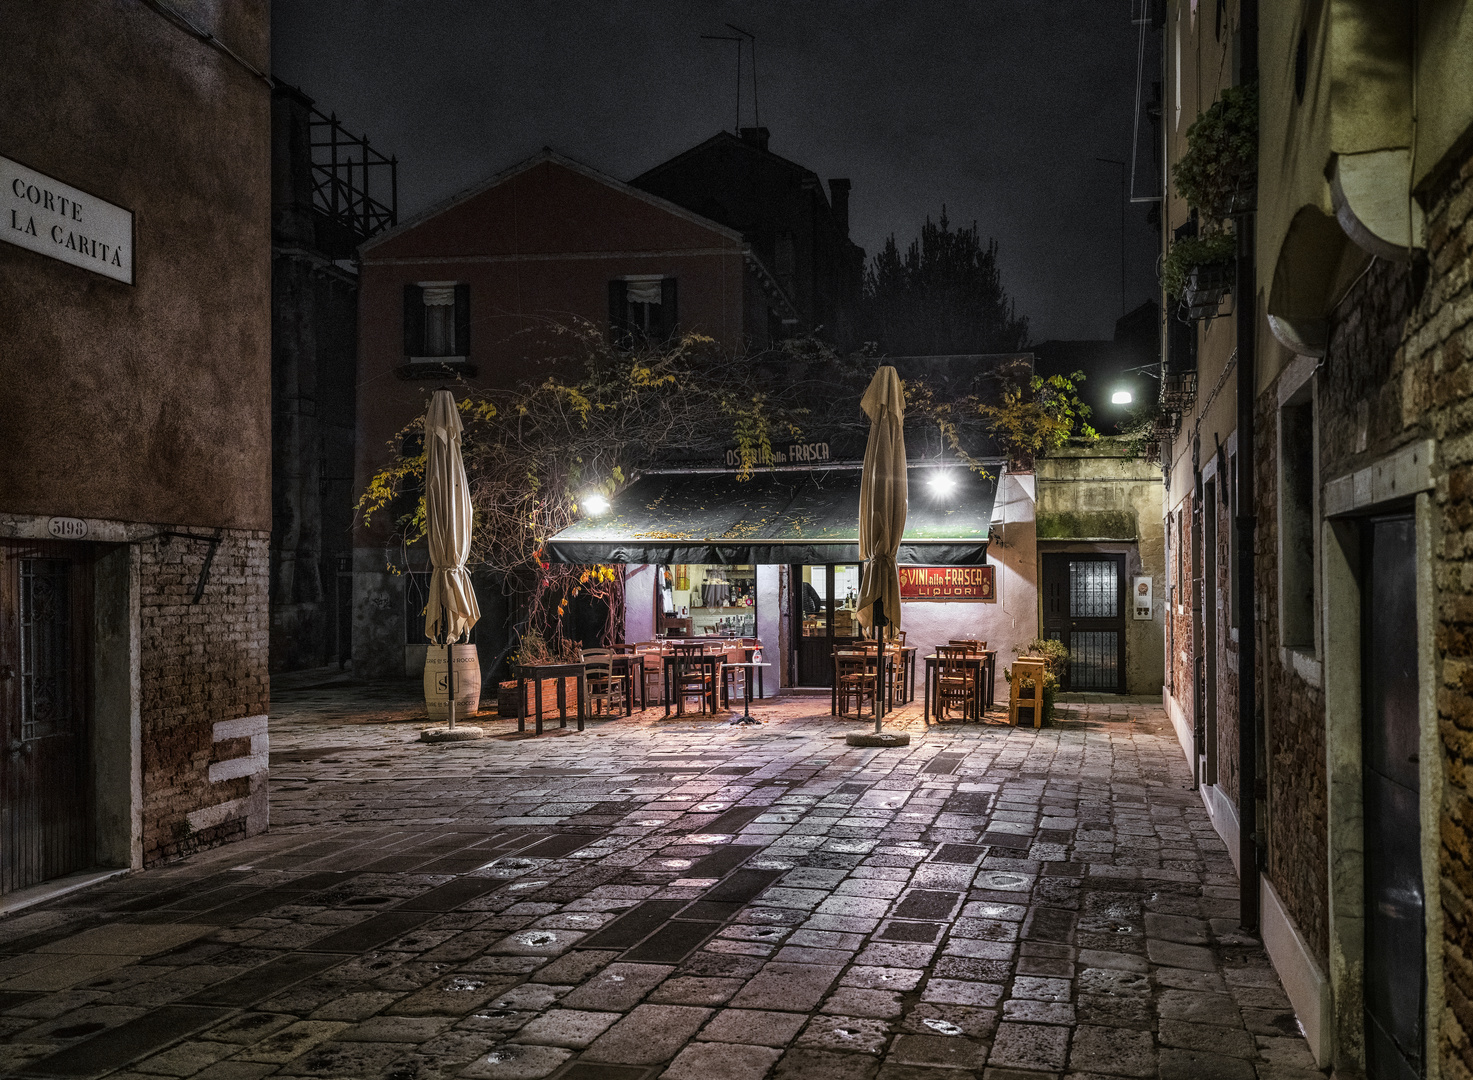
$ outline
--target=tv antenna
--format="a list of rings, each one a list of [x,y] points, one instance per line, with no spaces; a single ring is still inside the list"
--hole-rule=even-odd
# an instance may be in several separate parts
[[[755,35],[727,23],[727,28],[733,31],[736,36],[730,35],[704,34],[700,37],[705,40],[736,42],[736,121],[734,129],[739,136],[741,129],[743,45],[747,46],[751,58],[754,123],[760,127],[760,114],[758,106],[755,53]]]

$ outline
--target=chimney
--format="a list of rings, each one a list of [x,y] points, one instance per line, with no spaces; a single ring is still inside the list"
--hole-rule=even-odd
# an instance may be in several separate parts
[[[849,201],[851,182],[848,178],[832,178],[828,181],[830,192],[830,199],[834,215],[843,233],[847,237],[849,233]]]
[[[765,127],[745,127],[740,129],[740,135],[743,141],[747,142],[764,151],[768,150],[769,134],[769,129]]]

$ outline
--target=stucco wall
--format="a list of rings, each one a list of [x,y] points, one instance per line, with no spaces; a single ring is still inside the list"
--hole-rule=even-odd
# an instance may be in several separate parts
[[[0,154],[134,212],[135,284],[131,286],[8,244],[0,246],[0,384],[4,384],[6,448],[12,466],[0,472],[0,511],[255,529],[270,528],[270,387],[269,92],[265,83],[142,4],[57,3],[7,5],[0,23],[0,54],[5,55],[5,107],[0,109]],[[192,17],[260,69],[269,65],[267,4],[262,0],[192,5]]]

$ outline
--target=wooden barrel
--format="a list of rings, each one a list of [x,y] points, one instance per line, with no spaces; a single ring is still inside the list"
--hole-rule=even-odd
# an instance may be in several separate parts
[[[456,712],[457,720],[477,712],[480,706],[481,676],[476,646],[471,643],[451,646],[454,652]],[[445,720],[448,716],[448,676],[446,664],[446,646],[430,645],[427,649],[424,683],[427,716],[433,720]]]

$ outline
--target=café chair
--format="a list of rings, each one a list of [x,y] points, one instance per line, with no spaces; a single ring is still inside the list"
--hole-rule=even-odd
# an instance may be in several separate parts
[[[960,704],[964,720],[970,714],[976,688],[976,672],[970,649],[965,645],[952,644],[937,647],[938,667],[937,696],[938,718],[944,718],[947,707]]]
[[[846,703],[852,696],[856,714],[862,715],[866,698],[873,707],[876,690],[876,670],[872,663],[874,654],[866,650],[836,650],[834,656],[837,713],[842,716],[847,714]]]
[[[708,703],[714,713],[716,687],[712,670],[704,663],[705,645],[696,643],[686,644],[671,645],[671,651],[675,658],[673,665],[673,680],[678,714],[684,715],[687,698],[694,696],[699,696],[701,714],[706,713]]]
[[[666,646],[661,641],[646,641],[635,644],[635,652],[639,660],[639,669],[642,682],[642,690],[641,701],[646,708],[651,701],[657,705],[664,705],[663,657]]]
[[[598,703],[603,702],[605,715],[613,715],[616,709],[623,709],[630,700],[631,687],[628,675],[614,673],[612,669],[612,659],[616,653],[610,649],[585,649],[582,653],[587,699],[590,711],[596,712]]]

